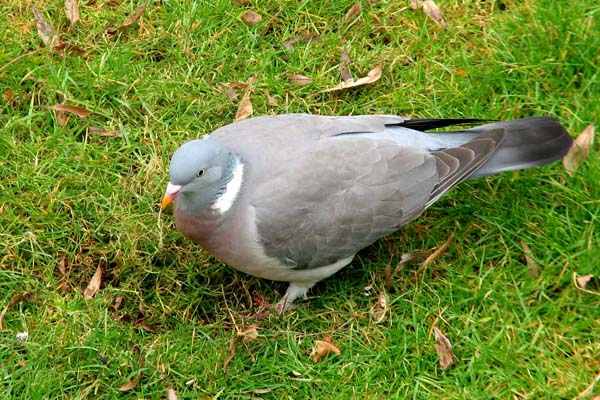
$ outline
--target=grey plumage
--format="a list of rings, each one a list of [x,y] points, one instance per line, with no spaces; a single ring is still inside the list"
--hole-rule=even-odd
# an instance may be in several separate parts
[[[224,262],[242,271],[264,278],[290,282],[290,289],[278,306],[282,309],[320,280],[332,274],[350,262],[356,252],[418,217],[425,209],[462,180],[510,170],[538,166],[559,159],[569,150],[572,140],[559,123],[548,117],[537,117],[487,124],[455,133],[423,133],[429,129],[461,124],[477,120],[419,120],[390,116],[331,117],[293,114],[249,119],[222,127],[204,139],[186,143],[174,154],[170,168],[171,183],[167,191],[168,198],[175,198],[175,219],[179,230]]]

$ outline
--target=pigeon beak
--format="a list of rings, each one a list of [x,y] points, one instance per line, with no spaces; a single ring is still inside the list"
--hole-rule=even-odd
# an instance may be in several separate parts
[[[161,202],[161,208],[166,208],[173,200],[177,193],[181,190],[182,186],[178,185],[174,185],[170,181],[167,186],[166,190]]]

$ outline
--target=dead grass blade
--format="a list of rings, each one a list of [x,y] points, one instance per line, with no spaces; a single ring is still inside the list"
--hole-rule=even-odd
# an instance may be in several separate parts
[[[31,7],[32,11],[35,17],[38,33],[44,44],[44,45],[48,46],[56,44],[58,42],[58,38],[55,30],[52,26],[41,14],[32,2]]]
[[[142,369],[144,365],[144,361],[139,347],[137,346],[135,347],[134,348],[134,353],[138,354],[139,360],[138,364],[139,368],[140,372],[139,372],[131,379],[120,387],[119,386],[119,391],[125,392],[134,389],[138,384],[142,376],[142,374],[141,369]]]
[[[102,270],[100,265],[99,265],[95,273],[91,279],[88,285],[84,291],[84,298],[88,299],[92,298],[99,289],[101,284],[102,278]]]
[[[374,83],[380,79],[382,74],[382,68],[383,64],[380,63],[367,74],[366,76],[355,81],[356,80],[351,79],[347,81],[343,81],[334,87],[322,91],[319,93],[325,93],[347,89],[353,88],[365,85]]]
[[[78,0],[66,0],[65,3],[65,12],[67,17],[71,24],[71,26],[75,26],[75,25],[79,20],[80,17],[79,14]]]
[[[455,359],[451,343],[447,337],[436,327],[433,328],[435,339],[435,349],[439,359],[439,363],[442,369],[445,370],[455,363]]]
[[[418,269],[415,275],[418,276],[422,274],[428,266],[438,259],[446,250],[453,239],[454,235],[453,233],[445,243],[428,256]]]
[[[584,129],[578,136],[567,154],[563,159],[563,164],[565,169],[570,176],[573,176],[581,164],[588,156],[592,145],[594,141],[595,132],[595,128],[593,124],[591,124]]]
[[[527,244],[522,240],[521,241],[521,245],[523,249],[526,262],[526,263],[528,267],[528,271],[530,275],[535,277],[539,276],[540,271],[538,265],[532,257],[532,253],[531,250]]]
[[[91,136],[117,137],[122,137],[123,135],[121,131],[119,130],[109,130],[101,127],[95,126],[90,126],[88,129],[88,134]]]
[[[275,107],[279,106],[279,103],[277,99],[271,96],[268,90],[265,90],[264,93],[265,96],[269,105]]]
[[[4,330],[3,322],[8,311],[11,307],[18,303],[22,301],[26,301],[30,303],[33,301],[33,294],[30,292],[24,292],[13,297],[4,308],[0,314],[0,331]]]
[[[572,399],[574,400],[581,400],[588,399],[593,395],[595,387],[600,381],[600,373],[599,373],[588,386],[587,388],[580,392],[577,396]],[[600,396],[595,396],[590,400],[598,400],[596,399]]]

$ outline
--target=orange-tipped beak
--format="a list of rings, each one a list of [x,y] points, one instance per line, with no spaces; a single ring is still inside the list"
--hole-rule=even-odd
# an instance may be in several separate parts
[[[166,189],[165,193],[161,201],[161,208],[165,208],[172,202],[176,195],[181,189],[182,187],[179,185],[175,185],[169,182]]]

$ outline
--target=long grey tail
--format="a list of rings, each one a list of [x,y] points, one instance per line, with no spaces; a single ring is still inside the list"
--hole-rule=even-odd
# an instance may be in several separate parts
[[[426,206],[433,203],[454,186],[465,180],[494,174],[506,171],[540,166],[558,160],[567,153],[572,144],[572,139],[565,130],[553,117],[531,117],[522,119],[488,124],[456,133],[440,133],[448,148],[432,152],[436,159],[439,178],[439,182],[432,192]]]
[[[564,128],[553,117],[530,117],[521,119],[489,124],[466,130],[469,133],[483,134],[492,130],[505,129],[505,136],[500,146],[482,166],[469,176],[470,179],[507,171],[541,166],[560,159],[565,156],[574,141]]]

